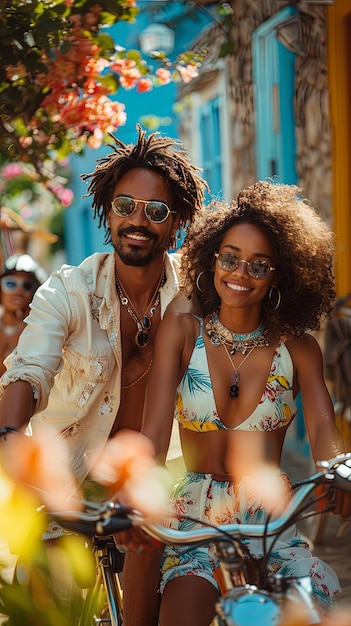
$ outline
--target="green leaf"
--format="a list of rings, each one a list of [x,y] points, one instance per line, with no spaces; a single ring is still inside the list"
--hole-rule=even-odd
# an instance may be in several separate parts
[[[104,85],[109,88],[110,92],[114,94],[116,93],[120,85],[118,77],[114,74],[110,73],[103,75],[100,80],[100,82]]]

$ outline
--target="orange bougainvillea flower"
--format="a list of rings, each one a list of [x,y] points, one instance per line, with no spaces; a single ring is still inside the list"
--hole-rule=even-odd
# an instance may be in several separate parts
[[[42,424],[35,436],[28,436],[21,433],[9,435],[7,441],[2,444],[1,451],[1,464],[3,469],[12,480],[18,485],[22,485],[35,492],[37,499],[48,506],[52,510],[64,510],[68,508],[67,501],[76,491],[76,484],[70,470],[68,454],[68,449],[65,442],[54,429]],[[70,509],[75,504],[70,502]]]
[[[153,88],[153,83],[150,78],[140,78],[137,83],[137,91],[140,92],[147,92],[152,90]]]
[[[171,73],[168,69],[164,68],[161,67],[156,70],[155,74],[159,80],[160,84],[165,85],[169,83],[172,79],[172,77]]]
[[[159,520],[164,516],[169,493],[171,480],[167,472],[157,464],[153,446],[150,440],[135,431],[123,430],[109,440],[92,471],[92,477],[99,483],[110,487],[116,501],[130,506],[137,509],[149,520]]]

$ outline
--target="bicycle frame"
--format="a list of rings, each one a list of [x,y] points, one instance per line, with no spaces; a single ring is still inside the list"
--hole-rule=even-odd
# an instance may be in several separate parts
[[[113,536],[93,537],[93,552],[95,560],[97,574],[94,587],[86,591],[86,603],[88,604],[102,593],[107,606],[102,611],[99,616],[94,617],[94,624],[98,624],[112,626],[123,626],[123,594],[119,576],[123,567],[123,555],[118,551]]]

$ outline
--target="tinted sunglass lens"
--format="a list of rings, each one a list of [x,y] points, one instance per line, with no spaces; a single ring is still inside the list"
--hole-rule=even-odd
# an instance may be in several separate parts
[[[252,261],[248,266],[248,270],[251,277],[256,278],[264,278],[267,274],[269,270],[269,267],[267,263],[260,261]]]
[[[16,289],[17,285],[17,281],[16,281],[12,279],[4,279],[1,281],[1,285],[4,291],[9,292],[13,291]]]
[[[238,262],[237,264],[237,259],[234,255],[227,253],[223,253],[218,255],[218,263],[221,269],[225,271],[232,271],[237,268]]]
[[[132,198],[122,197],[118,197],[113,200],[112,205],[114,212],[118,215],[124,217],[131,215],[135,209],[135,202]]]
[[[33,284],[29,282],[23,282],[22,284],[22,288],[27,291],[29,292],[30,291],[33,289]]]
[[[167,205],[161,202],[148,202],[146,206],[145,212],[148,219],[153,222],[157,223],[162,222],[167,218],[169,213],[169,209]]]

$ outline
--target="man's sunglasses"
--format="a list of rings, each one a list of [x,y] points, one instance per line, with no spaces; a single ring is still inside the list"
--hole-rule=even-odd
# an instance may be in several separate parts
[[[19,288],[23,289],[25,291],[30,292],[34,291],[34,284],[29,280],[24,280],[18,277],[14,276],[3,276],[0,280],[1,290],[5,293],[11,293],[15,291]]]
[[[127,217],[133,214],[137,208],[138,203],[144,204],[144,213],[148,220],[154,223],[162,223],[167,219],[170,213],[176,213],[175,211],[171,211],[167,205],[160,201],[153,200],[147,201],[138,199],[138,200],[125,196],[119,196],[112,201],[112,209],[117,216],[122,217]]]
[[[271,271],[275,270],[276,268],[271,266],[266,260],[262,259],[256,259],[249,262],[243,259],[240,259],[235,255],[229,252],[222,252],[220,253],[215,253],[218,265],[222,270],[230,272],[236,270],[239,266],[240,263],[246,263],[247,267],[247,272],[250,277],[257,279],[264,279],[269,273]]]

